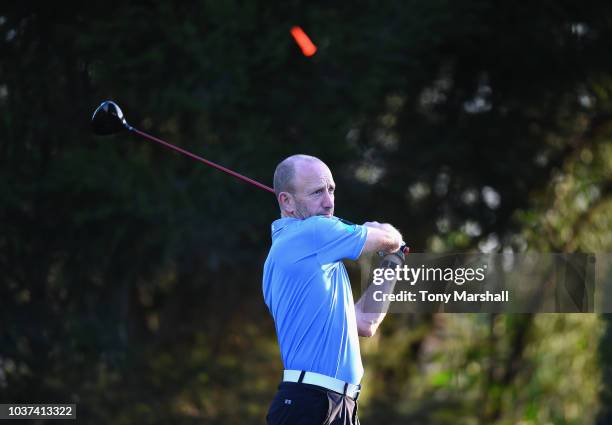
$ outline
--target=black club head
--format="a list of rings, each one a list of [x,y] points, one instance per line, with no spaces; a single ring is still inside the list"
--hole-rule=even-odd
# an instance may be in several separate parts
[[[108,135],[115,134],[129,127],[121,109],[114,101],[103,101],[100,105],[94,112],[91,121],[92,130],[95,135]]]

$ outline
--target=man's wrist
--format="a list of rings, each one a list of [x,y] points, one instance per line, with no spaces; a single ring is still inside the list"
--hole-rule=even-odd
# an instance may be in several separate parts
[[[398,258],[401,262],[402,265],[405,261],[405,256],[404,252],[400,249],[392,253],[389,253],[384,257],[391,256]]]

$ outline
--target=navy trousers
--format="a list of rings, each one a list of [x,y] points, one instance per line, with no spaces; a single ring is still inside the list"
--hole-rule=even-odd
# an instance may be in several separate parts
[[[357,416],[357,401],[348,396],[320,387],[308,384],[288,382],[282,382],[279,386],[278,391],[271,404],[266,419],[268,425],[359,425],[359,420]]]

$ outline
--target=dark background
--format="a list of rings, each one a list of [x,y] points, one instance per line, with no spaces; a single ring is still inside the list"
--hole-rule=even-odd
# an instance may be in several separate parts
[[[609,252],[612,247],[612,54],[612,3],[605,1],[541,1],[432,0],[339,2],[186,1],[71,3],[15,1],[0,8],[0,402],[78,403],[78,423],[261,424],[282,370],[273,323],[261,297],[261,267],[270,243],[269,225],[279,214],[272,195],[126,133],[106,138],[91,135],[88,122],[95,107],[105,99],[117,100],[132,125],[270,185],[275,164],[292,153],[316,154],[331,167],[337,184],[336,215],[357,222],[372,220],[393,222],[416,252]],[[612,335],[605,315],[426,315],[390,315],[374,338],[361,340],[366,373],[360,412],[364,424],[611,424]],[[301,25],[318,47],[315,57],[304,57],[288,32],[293,25]],[[352,275],[359,275],[358,264],[349,264]]]

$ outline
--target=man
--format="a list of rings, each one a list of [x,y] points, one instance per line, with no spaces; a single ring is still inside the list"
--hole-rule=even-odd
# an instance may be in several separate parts
[[[377,252],[393,253],[398,251],[402,242],[401,234],[390,225],[371,222],[360,225],[348,225],[333,216],[335,185],[330,169],[320,160],[312,156],[294,155],[284,160],[277,166],[274,176],[274,187],[282,217],[272,223],[272,246],[264,266],[263,293],[265,301],[274,319],[285,371],[282,382],[267,415],[268,424],[358,424],[356,403],[363,373],[358,336],[373,336],[385,313],[364,313],[362,301],[354,304],[348,275],[341,260],[345,258],[356,259],[364,253]]]

